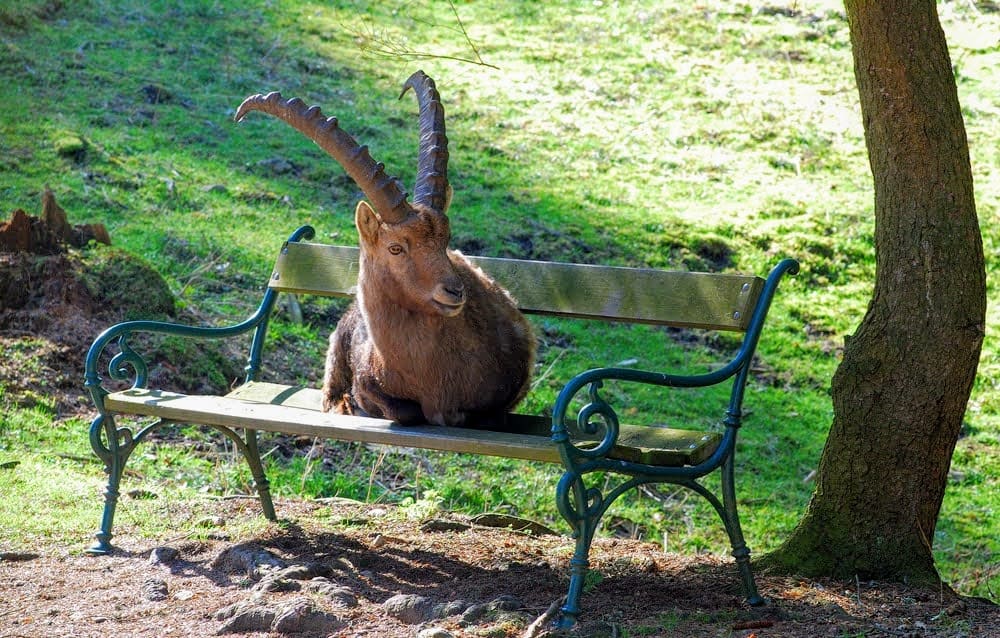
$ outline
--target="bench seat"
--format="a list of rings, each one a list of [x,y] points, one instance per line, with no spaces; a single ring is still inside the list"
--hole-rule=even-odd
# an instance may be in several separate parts
[[[108,394],[104,405],[110,410],[126,414],[153,416],[169,421],[294,434],[348,441],[504,457],[554,463],[561,463],[559,450],[551,438],[551,418],[511,413],[503,426],[490,428],[425,425],[404,426],[386,419],[328,414],[321,411],[321,392],[317,389],[262,382],[250,382],[223,396],[195,396],[157,390],[134,389]],[[616,444],[608,458],[660,466],[697,465],[710,457],[721,441],[720,433],[623,424]]]

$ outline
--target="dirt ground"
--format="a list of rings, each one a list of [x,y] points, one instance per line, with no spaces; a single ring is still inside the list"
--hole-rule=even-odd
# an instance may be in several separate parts
[[[118,549],[110,556],[88,556],[76,545],[44,550],[11,546],[9,539],[0,539],[0,637],[209,636],[329,636],[446,638],[450,636],[529,637],[552,635],[547,613],[566,591],[572,540],[564,536],[516,532],[504,527],[479,525],[459,516],[413,522],[392,506],[337,502],[278,501],[280,523],[246,541],[231,532],[261,514],[254,500],[228,500],[215,502],[209,528],[197,536],[167,537],[153,541],[124,534],[113,539]],[[665,554],[654,544],[605,537],[596,540],[591,558],[594,574],[582,599],[583,617],[569,635],[593,637],[660,636],[757,638],[879,636],[962,638],[1000,638],[1000,608],[976,599],[961,599],[946,591],[917,590],[894,584],[760,576],[757,583],[770,604],[750,610],[742,601],[732,561],[713,557]],[[0,342],[15,353],[17,341],[30,339],[36,361],[29,377],[16,359],[0,357],[0,375],[14,396],[25,402],[40,395],[55,397],[60,416],[89,411],[80,389],[82,355],[99,327],[110,325],[109,306],[65,270],[72,263],[60,256],[29,269],[23,258],[8,257],[0,261],[5,289],[18,290],[27,272],[43,283],[14,305],[0,306]]]
[[[78,550],[32,553],[7,552],[0,561],[0,637],[93,636],[351,636],[364,637],[531,636],[560,635],[539,619],[566,591],[571,539],[556,535],[531,535],[502,528],[480,526],[456,515],[422,522],[408,520],[390,505],[280,501],[277,505],[283,522],[244,542],[229,541],[225,529],[259,513],[254,500],[219,501],[214,514],[215,528],[200,539],[188,537],[153,541],[126,536],[116,537],[117,550],[109,556],[86,556]],[[600,575],[582,598],[582,620],[568,636],[799,637],[894,636],[1000,637],[1000,610],[995,606],[942,593],[886,584],[759,576],[759,586],[770,604],[753,610],[742,602],[732,561],[712,557],[666,554],[650,543],[606,538],[596,540],[592,564]]]

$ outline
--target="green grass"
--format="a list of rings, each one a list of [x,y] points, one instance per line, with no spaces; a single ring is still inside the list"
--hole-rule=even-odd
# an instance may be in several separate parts
[[[483,254],[660,267],[764,272],[783,256],[799,258],[804,272],[782,286],[760,349],[761,377],[750,387],[740,465],[747,537],[756,553],[778,545],[802,513],[813,486],[805,479],[816,465],[832,417],[828,389],[843,340],[862,319],[874,278],[872,191],[843,8],[835,2],[722,3],[653,2],[459,3],[457,11],[484,60],[501,70],[449,59],[475,56],[441,3],[117,1],[78,3],[20,0],[0,9],[0,211],[35,210],[47,183],[75,223],[104,222],[117,246],[154,264],[183,305],[217,322],[249,314],[281,240],[303,222],[315,225],[321,239],[356,244],[351,212],[359,193],[337,166],[291,128],[264,116],[233,124],[234,109],[247,94],[276,89],[321,105],[407,183],[413,182],[417,140],[413,99],[395,100],[401,81],[419,67],[436,79],[448,112],[455,242]],[[344,462],[336,468],[275,452],[266,458],[278,494],[400,501],[433,490],[444,507],[470,512],[505,509],[559,526],[551,500],[554,467],[431,453],[414,455],[327,444]],[[100,465],[66,459],[89,456],[85,421],[62,418],[43,396],[30,401],[1,388],[0,461],[21,460],[13,469],[0,469],[0,537],[24,542],[38,534],[81,548],[97,523],[101,476]],[[995,597],[1000,589],[1000,517],[996,516],[1000,469],[999,311],[991,303],[981,365],[934,543],[941,573],[961,591]],[[939,8],[949,40],[968,131],[992,298],[997,298],[1000,241],[1000,134],[996,126],[1000,15],[973,3],[942,3]],[[545,341],[539,381],[526,405],[543,410],[566,378],[585,367],[635,358],[642,367],[703,365],[712,355],[702,347],[680,345],[661,331],[546,320],[536,322]],[[139,533],[156,534],[163,502],[249,489],[249,478],[226,447],[206,437],[207,456],[166,444],[139,448],[126,485],[161,492],[163,501],[124,501],[118,523]],[[660,507],[647,494],[628,497],[610,513],[672,550],[725,552],[726,544],[709,508],[698,499],[667,492]],[[297,356],[299,380],[316,383],[322,363],[323,341],[337,311],[324,301],[304,300],[304,327],[278,317],[271,336],[271,356]],[[651,391],[615,390],[632,407],[626,417],[676,423],[683,414],[699,425],[718,419],[703,396],[684,396],[663,404]],[[362,43],[439,56],[415,59],[364,54]],[[18,521],[25,502],[46,513],[28,527]],[[266,163],[278,157],[294,170],[279,174]]]

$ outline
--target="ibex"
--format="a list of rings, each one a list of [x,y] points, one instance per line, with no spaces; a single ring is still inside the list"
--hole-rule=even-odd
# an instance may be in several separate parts
[[[530,325],[517,308],[509,293],[458,252],[448,248],[451,232],[447,213],[452,193],[447,176],[448,151],[443,108],[433,80],[419,70],[406,81],[400,99],[412,87],[419,103],[419,161],[412,204],[400,182],[386,174],[383,164],[374,162],[368,150],[340,128],[336,119],[296,98],[285,100],[278,92],[248,97],[235,113],[237,122],[252,110],[274,115],[302,132],[342,165],[368,199],[359,202],[354,216],[361,247],[357,298],[341,318],[329,340],[323,384],[323,410],[346,414],[365,414],[411,424],[424,421],[453,426],[497,421],[525,396],[534,362],[535,341]]]

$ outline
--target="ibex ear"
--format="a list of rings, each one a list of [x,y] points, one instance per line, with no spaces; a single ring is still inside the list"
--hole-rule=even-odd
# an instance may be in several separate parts
[[[372,246],[376,244],[381,220],[372,208],[366,201],[362,200],[357,204],[355,215],[355,223],[362,241],[366,245]]]

